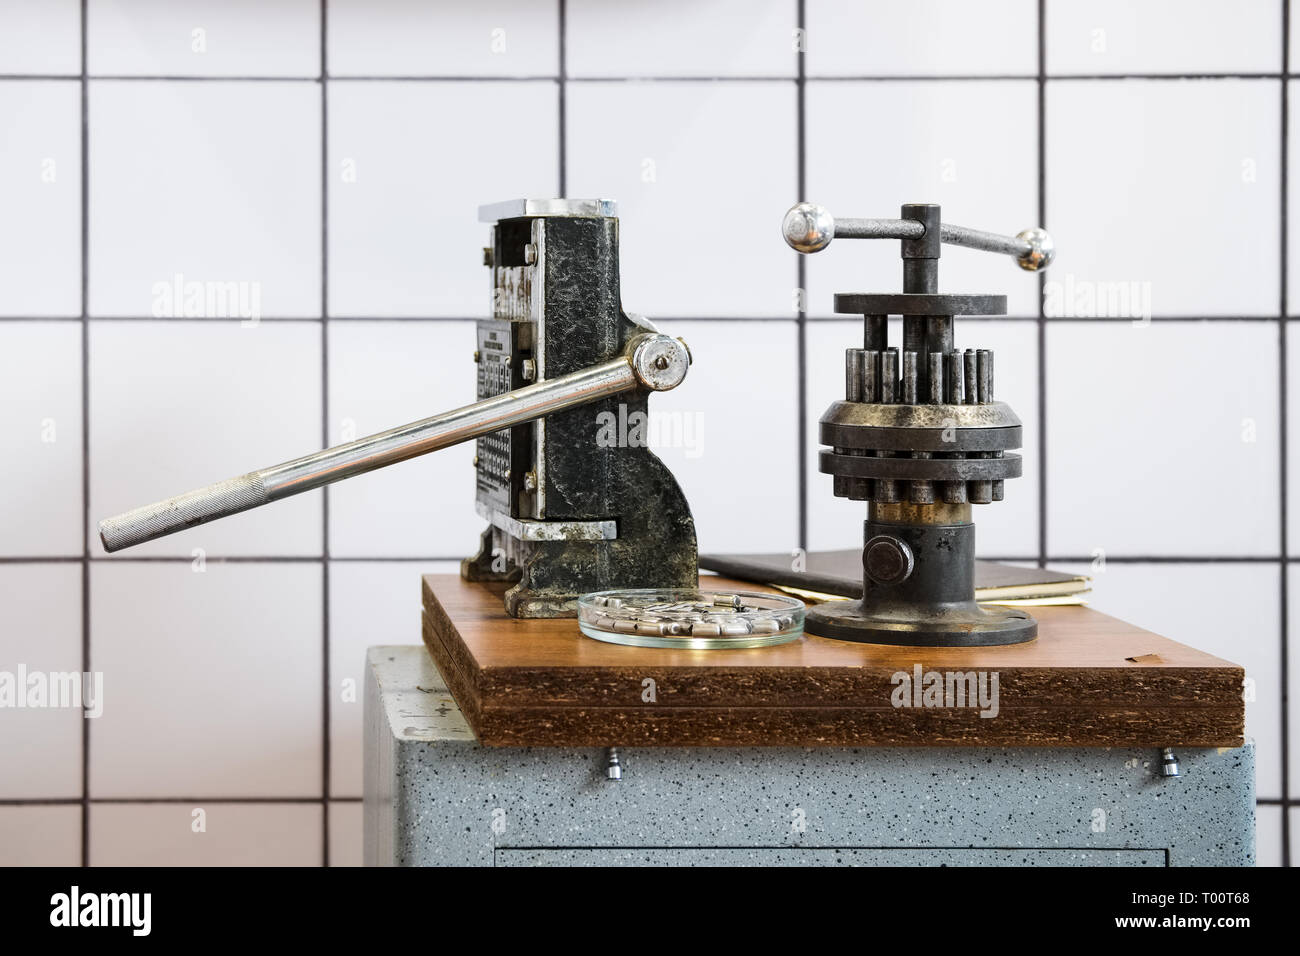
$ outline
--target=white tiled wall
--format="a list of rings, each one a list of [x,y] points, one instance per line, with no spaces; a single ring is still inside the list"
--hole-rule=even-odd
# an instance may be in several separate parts
[[[1282,441],[1300,442],[1294,350],[1278,320],[1300,277],[1300,239],[1283,244],[1286,144],[1282,0],[917,0],[488,1],[471,4],[406,0],[0,0],[0,645],[0,669],[103,671],[104,715],[90,721],[69,710],[0,711],[0,863],[358,863],[362,652],[368,644],[417,642],[419,572],[448,569],[475,544],[469,448],[460,448],[110,557],[93,537],[95,519],[140,503],[459,404],[472,396],[472,321],[489,307],[476,205],[522,195],[601,194],[621,201],[625,304],[689,338],[698,363],[687,385],[654,405],[688,426],[690,440],[663,452],[692,500],[705,550],[849,547],[860,537],[861,508],[834,498],[816,467],[816,417],[839,390],[841,354],[859,328],[830,310],[833,292],[897,289],[897,257],[849,243],[802,262],[776,236],[782,211],[803,197],[850,216],[891,216],[903,201],[942,202],[947,220],[1010,233],[1043,220],[1062,249],[1045,308],[1037,279],[979,253],[944,251],[943,289],[1008,293],[1011,316],[959,325],[959,343],[998,351],[999,390],[1026,422],[1025,477],[978,517],[983,554],[1074,567],[1105,558],[1094,605],[1244,664],[1253,684],[1248,727],[1259,743],[1260,861],[1283,863],[1300,736],[1286,727],[1284,640],[1300,599],[1281,549],[1300,556],[1300,501]],[[176,284],[231,284],[235,301],[187,304]],[[1132,294],[1119,315],[1087,319],[1082,295]]]

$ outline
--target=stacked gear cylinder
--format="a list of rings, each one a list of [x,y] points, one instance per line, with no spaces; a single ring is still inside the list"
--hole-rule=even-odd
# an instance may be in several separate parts
[[[929,646],[967,646],[1020,643],[1036,637],[1036,621],[1019,609],[979,606],[974,599],[975,530],[971,506],[1003,500],[1006,480],[1021,476],[1022,423],[1008,405],[995,400],[994,354],[983,348],[957,348],[954,335],[955,317],[1006,314],[1006,296],[939,293],[938,268],[942,242],[1014,255],[1024,269],[1043,269],[1055,254],[1049,237],[1039,229],[1009,237],[943,224],[937,205],[906,204],[899,220],[835,220],[823,208],[803,202],[788,212],[782,229],[787,242],[801,253],[818,252],[834,238],[889,238],[901,240],[903,293],[835,295],[835,312],[863,315],[863,345],[845,350],[845,400],[834,402],[820,419],[820,471],[832,475],[834,495],[867,503],[863,556],[863,599],[823,604],[808,611],[805,629],[820,636],[860,642]],[[901,342],[889,341],[889,316],[902,316]]]

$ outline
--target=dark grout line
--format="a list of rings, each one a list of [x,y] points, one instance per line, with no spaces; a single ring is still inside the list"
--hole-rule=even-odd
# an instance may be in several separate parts
[[[321,137],[321,252],[321,448],[330,446],[329,427],[329,244],[328,240],[329,202],[328,88],[329,84],[327,53],[328,25],[328,0],[320,0],[321,35],[320,41]],[[330,488],[324,487],[321,495],[322,517],[321,609],[322,615],[321,648],[321,684],[322,694],[321,727],[322,752],[321,769],[322,840],[321,865],[327,868],[330,864],[330,834],[328,812],[331,777],[331,683],[330,654],[331,632],[330,605]]]
[[[567,117],[567,0],[557,0],[557,18],[558,48],[557,55],[558,77],[557,93],[558,99],[558,196],[567,198],[567,141],[566,137]]]
[[[81,566],[81,669],[84,674],[91,670],[90,547],[90,464],[89,441],[90,428],[89,377],[89,174],[89,115],[87,67],[88,58],[87,0],[80,0],[80,121],[81,125],[80,170],[81,359],[82,528],[83,544]],[[80,865],[89,867],[90,849],[89,791],[90,773],[90,721],[82,720],[81,725],[81,804]]]
[[[331,82],[476,83],[624,83],[797,83],[805,80],[812,83],[1005,82],[1066,81],[1156,81],[1278,80],[1294,78],[1300,75],[1277,72],[1185,73],[1047,73],[1041,71],[1030,73],[986,74],[855,74],[833,75],[719,75],[563,76],[555,74],[500,75],[447,74],[333,75],[328,78]],[[313,83],[322,82],[319,75],[295,75],[89,74],[84,78],[93,82],[158,82],[209,83],[230,82]],[[83,74],[15,74],[0,74],[0,82],[80,81]]]
[[[805,255],[796,253],[796,283],[799,290],[799,307],[796,314],[797,390],[797,452],[795,456],[797,500],[797,522],[798,548],[806,552],[808,539],[809,505],[808,497],[810,489],[807,472],[808,440],[807,358],[808,308],[807,264]],[[801,202],[807,200],[806,66],[806,52],[796,48],[796,137],[797,141],[796,200]],[[797,25],[806,39],[807,15],[805,0],[797,0],[796,9]]]
[[[135,316],[16,316],[0,316],[0,323],[77,322],[88,320],[95,323],[132,322],[188,323],[216,324],[245,322],[238,318],[202,318]],[[474,323],[477,317],[455,316],[437,316],[331,315],[329,322],[400,323]],[[1262,315],[1158,315],[1149,319],[1153,323],[1277,323],[1278,314]],[[701,322],[753,323],[800,322],[798,316],[775,315],[673,316],[656,315],[656,322],[686,323]],[[1139,324],[1133,317],[1115,316],[1046,316],[1046,325],[1078,323],[1096,324],[1101,323]],[[979,322],[988,323],[1015,322],[1036,323],[1045,319],[1034,315],[1006,315],[1002,316],[962,316],[963,323]],[[271,323],[306,323],[321,324],[325,321],[321,316],[275,317],[263,316],[260,321]],[[851,322],[854,318],[848,314],[807,313],[806,320],[811,323]]]
[[[1289,651],[1288,642],[1289,622],[1288,567],[1288,434],[1288,361],[1287,316],[1289,307],[1288,268],[1288,225],[1287,208],[1289,188],[1289,83],[1284,80],[1280,85],[1280,137],[1279,254],[1280,269],[1278,339],[1279,345],[1278,369],[1279,415],[1279,550],[1281,558],[1279,576],[1281,727],[1280,745],[1281,755],[1281,786],[1283,797],[1290,797],[1289,774]],[[1282,2],[1282,74],[1289,73],[1289,56],[1290,2]],[[1289,813],[1283,811],[1281,824],[1282,866],[1291,866]]]
[[[1132,73],[1098,74],[1076,73],[1047,74],[1045,78],[1052,81],[1120,81],[1131,80],[1174,81],[1259,80],[1276,80],[1284,78],[1281,72],[1259,72],[1197,73],[1179,73],[1157,74]]]
[[[824,76],[814,76],[809,78],[811,82],[950,82],[954,81],[965,82],[988,81],[1002,82],[1065,81],[1124,81],[1128,80],[1157,81],[1267,80],[1282,78],[1283,74],[1274,72],[1190,73],[1050,73],[1040,68],[1037,73],[984,75],[978,74],[930,74],[917,76],[901,74]]]
[[[296,804],[318,806],[328,802],[358,802],[364,798],[347,797],[335,798],[329,801],[322,801],[320,797],[312,796],[290,796],[286,797],[270,796],[232,796],[210,797],[188,796],[171,796],[163,797],[142,796],[138,797],[116,797],[91,799],[89,803],[93,805],[135,805],[168,804]],[[64,801],[0,801],[0,805],[13,804],[24,804],[36,802],[57,804]],[[78,801],[65,801],[73,804]]]
[[[343,556],[322,555],[244,555],[206,556],[207,564],[241,563],[262,564],[309,564],[327,561],[334,563],[404,563],[459,562],[464,555],[438,556]],[[102,563],[106,564],[165,563],[191,564],[193,557],[177,555],[143,556],[126,556],[92,555],[88,557],[77,555],[20,555],[16,556],[0,556],[0,564],[15,564]]]
[[[206,556],[206,564],[312,564],[327,561],[332,564],[390,563],[395,564],[460,562],[464,554],[441,556],[342,556],[332,554],[327,558],[322,555],[263,555]],[[1277,564],[1284,560],[1289,564],[1300,564],[1300,556],[1291,556],[1284,559],[1278,555],[1118,555],[1107,554],[1106,561],[1112,563],[1191,564]],[[110,564],[156,563],[167,564],[192,564],[192,557],[177,555],[135,557],[129,556],[92,556],[88,559],[74,555],[32,555],[28,556],[0,556],[0,564],[79,564],[83,562]],[[1036,553],[1002,556],[979,555],[982,560],[1013,562],[1035,561],[1038,557]],[[1094,555],[1048,555],[1047,560],[1053,562],[1092,562]]]
[[[1168,565],[1215,564],[1243,564],[1276,565],[1281,559],[1275,555],[1259,556],[1239,555],[1116,555],[1106,553],[1105,564],[1145,564]],[[1091,564],[1095,559],[1095,555],[1055,555],[1047,554],[1046,561],[1053,563],[1084,563]],[[980,555],[981,559],[996,561],[1023,561],[1034,560],[1033,556],[999,558]],[[1293,558],[1292,561],[1300,561],[1300,558]]]
[[[1037,278],[1038,294],[1038,314],[1036,322],[1036,348],[1038,368],[1037,383],[1038,533],[1038,563],[1040,567],[1046,567],[1048,544],[1048,471],[1047,388],[1046,384],[1047,366],[1045,294],[1045,274],[1039,273]],[[1046,0],[1038,0],[1037,47],[1038,68],[1037,85],[1037,212],[1040,228],[1046,228]]]

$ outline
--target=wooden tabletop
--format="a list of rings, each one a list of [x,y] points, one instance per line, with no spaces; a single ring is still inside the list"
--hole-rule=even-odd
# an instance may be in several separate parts
[[[692,650],[626,647],[586,638],[573,619],[519,620],[507,616],[500,598],[506,587],[467,582],[452,574],[423,577],[424,640],[480,742],[486,745],[751,745],[1240,746],[1243,736],[1242,667],[1085,607],[1032,608],[1040,627],[1037,641],[1004,647],[924,648],[849,643],[807,635],[792,644],[740,650]],[[986,691],[986,702],[958,706],[908,690],[918,673],[922,684],[974,671]],[[710,586],[764,592],[756,585],[709,576]]]

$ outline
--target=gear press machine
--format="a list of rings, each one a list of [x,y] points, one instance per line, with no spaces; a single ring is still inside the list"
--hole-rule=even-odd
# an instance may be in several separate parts
[[[1021,458],[1009,451],[1021,447],[1021,423],[1008,405],[995,401],[992,351],[954,348],[953,326],[956,315],[1005,315],[1006,296],[938,293],[938,264],[942,242],[1015,256],[1021,267],[1034,272],[1047,266],[1055,255],[1052,240],[1039,228],[1009,237],[942,223],[938,205],[905,204],[899,219],[834,219],[824,207],[802,202],[787,212],[781,229],[788,244],[803,254],[819,252],[835,238],[902,240],[903,294],[836,294],[835,312],[864,315],[864,345],[846,350],[846,400],[833,403],[820,419],[820,440],[831,448],[821,452],[820,470],[833,476],[834,495],[868,503],[863,556],[864,586],[860,601],[826,603],[809,609],[805,622],[807,632],[835,639],[869,643],[932,646],[1008,645],[1033,640],[1038,624],[1023,611],[1005,607],[981,608],[974,598],[975,533],[970,505],[1002,500],[1005,480],[1021,475]],[[891,346],[888,340],[888,316],[902,316],[902,343]]]

